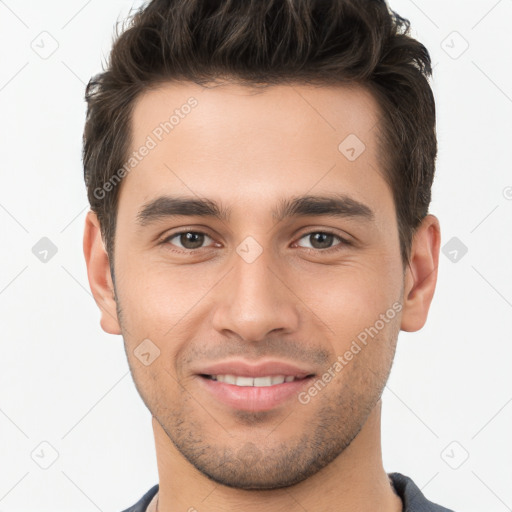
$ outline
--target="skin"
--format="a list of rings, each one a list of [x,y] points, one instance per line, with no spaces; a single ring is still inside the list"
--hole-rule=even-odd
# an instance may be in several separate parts
[[[132,151],[141,146],[154,128],[193,95],[199,104],[122,180],[115,243],[115,288],[96,215],[89,211],[85,224],[84,249],[91,290],[102,313],[101,326],[107,333],[122,334],[134,382],[152,415],[160,484],[158,503],[159,511],[282,511],[399,511],[403,505],[392,489],[382,463],[380,428],[381,395],[391,368],[399,331],[417,331],[424,325],[436,285],[440,238],[439,219],[428,214],[414,236],[409,266],[401,262],[396,215],[392,194],[382,175],[382,159],[377,145],[379,109],[373,97],[362,88],[277,85],[258,91],[228,82],[210,89],[188,83],[169,83],[142,95],[134,106]],[[238,411],[210,397],[195,374],[196,368],[234,356],[250,361],[277,359],[297,364],[320,376],[350,348],[352,341],[398,302],[402,309],[305,405],[295,397],[267,412]],[[277,223],[270,213],[281,198],[342,192],[372,208],[375,221],[327,216],[291,218]],[[143,227],[137,225],[137,215],[142,206],[163,193],[213,199],[232,209],[229,221],[192,216],[164,218]],[[356,134],[367,148],[355,161],[349,161],[337,148],[348,134]],[[143,365],[133,352],[144,339],[150,339],[161,353],[149,366]],[[257,241],[263,252],[250,264],[235,251],[248,235]],[[208,234],[194,255],[181,237],[167,238],[181,230]],[[327,231],[352,242],[346,245],[336,238],[316,246],[314,234]]]

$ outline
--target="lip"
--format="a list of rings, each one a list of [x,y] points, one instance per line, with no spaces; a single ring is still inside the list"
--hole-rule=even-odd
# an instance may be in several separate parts
[[[281,406],[294,397],[305,387],[309,385],[314,377],[314,372],[301,368],[289,363],[276,361],[267,361],[251,364],[241,360],[236,361],[232,360],[219,363],[203,368],[197,372],[199,384],[207,394],[230,408],[243,411],[256,412],[269,411]],[[260,387],[252,386],[239,386],[209,379],[208,375],[226,375],[224,374],[249,377],[277,376],[278,375],[293,376],[300,380],[267,386]]]
[[[290,363],[270,360],[260,362],[257,364],[252,364],[242,360],[231,360],[218,363],[202,368],[195,372],[197,375],[224,375],[226,374],[239,376],[252,377],[276,376],[278,375],[293,376],[300,379],[308,376],[314,374],[314,372],[294,365]]]

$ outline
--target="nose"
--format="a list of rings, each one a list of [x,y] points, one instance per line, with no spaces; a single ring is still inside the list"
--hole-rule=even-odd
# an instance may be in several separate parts
[[[257,342],[265,339],[268,335],[277,333],[284,334],[297,331],[299,323],[299,311],[297,307],[300,301],[291,286],[289,273],[284,272],[282,267],[276,259],[271,256],[265,249],[255,261],[248,262],[236,253],[234,257],[234,267],[219,285],[215,299],[216,310],[213,319],[214,328],[223,335],[235,334],[244,341],[251,342]]]

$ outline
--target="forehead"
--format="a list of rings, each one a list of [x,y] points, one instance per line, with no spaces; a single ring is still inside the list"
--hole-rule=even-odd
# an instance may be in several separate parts
[[[280,142],[284,144],[288,139],[291,143],[300,130],[305,130],[336,141],[340,136],[351,133],[370,143],[373,130],[380,116],[379,107],[373,95],[360,86],[318,86],[293,84],[252,87],[231,83],[224,83],[204,87],[188,82],[170,82],[148,90],[138,97],[134,106],[131,126],[134,144],[141,141],[143,137],[155,131],[158,139],[159,125],[169,120],[174,134],[190,132],[199,135],[204,131],[216,126],[215,134],[210,133],[206,141],[210,141],[215,136],[216,142],[236,135],[240,138],[246,135],[281,134],[285,136]]]
[[[354,199],[369,203],[380,197],[380,202],[391,201],[391,194],[383,177],[379,160],[378,135],[379,106],[371,94],[362,87],[294,85],[275,85],[259,88],[227,83],[206,88],[189,82],[165,84],[146,92],[137,99],[132,114],[130,155],[139,155],[123,181],[121,194],[139,205],[164,192],[176,195],[202,196],[229,202],[252,202],[252,206],[263,205],[262,201],[272,202],[272,197],[282,199],[285,191],[291,196],[334,191],[351,194]]]

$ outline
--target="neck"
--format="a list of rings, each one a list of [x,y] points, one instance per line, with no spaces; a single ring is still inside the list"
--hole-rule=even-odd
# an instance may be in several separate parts
[[[159,478],[158,511],[163,512],[222,510],[232,512],[243,510],[247,512],[258,512],[263,509],[269,512],[302,512],[306,510],[321,510],[325,512],[347,512],[355,510],[366,512],[377,510],[384,512],[402,512],[402,500],[395,494],[382,464],[380,428],[381,400],[372,411],[359,433],[341,455],[313,476],[295,485],[283,489],[259,491],[234,489],[215,483],[202,474],[179,453],[154,417],[153,421]]]

